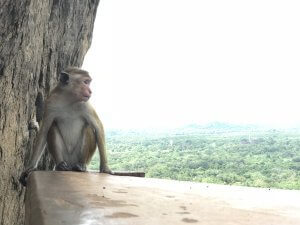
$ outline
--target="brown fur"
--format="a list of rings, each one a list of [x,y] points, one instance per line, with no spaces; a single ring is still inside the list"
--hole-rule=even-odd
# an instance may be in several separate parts
[[[75,67],[70,67],[63,72],[59,84],[54,88],[46,102],[44,117],[35,144],[31,161],[21,176],[20,181],[26,184],[26,180],[29,173],[35,169],[47,142],[49,151],[55,160],[57,170],[66,170],[85,171],[86,166],[90,161],[98,145],[100,155],[100,172],[113,173],[109,168],[107,164],[107,160],[105,144],[105,139],[103,126],[97,114],[91,105],[87,102],[91,95],[90,85],[91,79],[88,72]]]
[[[88,72],[77,67],[69,67],[65,70],[63,71],[70,75],[78,74],[84,76],[90,76]]]

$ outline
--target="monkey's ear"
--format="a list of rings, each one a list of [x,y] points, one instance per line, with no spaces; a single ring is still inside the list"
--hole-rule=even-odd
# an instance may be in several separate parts
[[[62,72],[60,75],[60,81],[63,85],[67,85],[69,81],[69,74],[65,73],[67,72]]]

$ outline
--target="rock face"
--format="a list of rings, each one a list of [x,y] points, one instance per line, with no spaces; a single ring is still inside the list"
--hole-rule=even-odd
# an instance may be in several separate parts
[[[35,117],[40,122],[42,114],[42,102],[56,82],[58,73],[64,68],[70,65],[75,66],[81,66],[85,55],[91,43],[93,26],[99,0],[76,0],[72,1],[58,0],[40,0],[36,1],[26,0],[1,0],[0,5],[0,129],[0,225],[17,225],[24,224],[24,190],[19,183],[18,179],[24,167],[26,161],[30,156],[34,139],[37,132],[29,126],[29,121]],[[46,154],[42,159],[39,166],[44,169],[52,168],[50,157]]]

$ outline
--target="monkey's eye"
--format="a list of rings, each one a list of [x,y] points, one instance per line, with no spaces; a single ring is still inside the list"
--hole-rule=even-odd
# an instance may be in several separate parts
[[[86,84],[90,84],[91,80],[84,80],[83,82]]]

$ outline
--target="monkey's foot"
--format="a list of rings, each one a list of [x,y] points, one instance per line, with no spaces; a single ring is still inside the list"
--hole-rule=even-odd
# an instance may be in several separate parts
[[[57,166],[56,164],[55,170],[58,171],[70,171],[73,169],[64,161],[60,162]]]
[[[100,167],[100,173],[105,173],[112,174],[113,176],[114,172],[107,166],[103,166],[105,167]]]
[[[86,172],[86,165],[81,163],[78,163],[74,165],[73,164],[72,171],[82,172]]]

